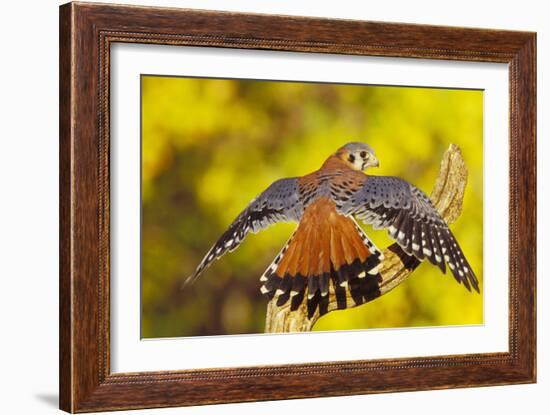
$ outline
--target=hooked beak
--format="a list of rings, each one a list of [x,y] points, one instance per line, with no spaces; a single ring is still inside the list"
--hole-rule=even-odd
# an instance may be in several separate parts
[[[379,162],[377,158],[373,156],[371,156],[367,162],[365,164],[364,169],[370,167],[379,167]]]

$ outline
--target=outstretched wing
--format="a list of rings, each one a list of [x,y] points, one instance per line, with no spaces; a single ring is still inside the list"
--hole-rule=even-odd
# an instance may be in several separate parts
[[[353,189],[347,189],[351,193],[349,197],[338,205],[340,212],[346,215],[353,215],[365,222],[372,225],[374,229],[388,229],[389,236],[409,255],[413,255],[420,260],[427,258],[431,263],[438,266],[445,273],[445,263],[447,263],[455,279],[469,290],[471,285],[479,292],[478,281],[449,227],[434,207],[428,197],[418,188],[404,180],[396,177],[366,176],[362,185]]]
[[[298,178],[287,178],[276,181],[250,203],[248,207],[244,209],[206,254],[194,273],[184,282],[187,284],[193,281],[214,261],[218,259],[228,251],[233,251],[239,246],[249,232],[255,233],[277,222],[299,222],[304,209],[299,197]]]

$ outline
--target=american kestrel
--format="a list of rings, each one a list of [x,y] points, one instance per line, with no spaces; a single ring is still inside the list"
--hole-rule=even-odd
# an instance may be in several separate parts
[[[261,292],[271,298],[278,295],[277,304],[281,305],[291,300],[291,309],[296,309],[306,297],[309,316],[319,307],[320,314],[324,314],[328,300],[329,286],[344,299],[338,301],[340,309],[346,307],[345,293],[348,289],[356,305],[367,301],[368,288],[380,280],[379,272],[384,258],[382,254],[357,223],[354,217],[377,229],[387,229],[389,235],[405,252],[421,261],[427,259],[446,273],[446,263],[455,279],[469,290],[473,287],[479,293],[478,280],[450,229],[424,193],[412,184],[400,178],[366,175],[363,171],[379,165],[373,149],[365,143],[353,142],[342,146],[324,162],[320,169],[304,176],[278,180],[271,185],[245,208],[207,253],[188,282],[195,280],[211,263],[227,252],[235,250],[249,232],[256,233],[277,222],[298,222],[296,230],[261,277]]]

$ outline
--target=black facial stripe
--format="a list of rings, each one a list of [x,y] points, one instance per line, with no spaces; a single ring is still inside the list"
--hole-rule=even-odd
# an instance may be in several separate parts
[[[355,156],[352,154],[350,154],[348,158],[348,160],[352,163],[354,163],[355,159]]]

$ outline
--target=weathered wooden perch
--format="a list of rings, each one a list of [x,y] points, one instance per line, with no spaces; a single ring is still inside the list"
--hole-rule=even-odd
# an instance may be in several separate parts
[[[436,208],[448,224],[455,222],[462,210],[462,205],[468,174],[466,166],[458,146],[451,144],[449,148],[444,155],[439,174],[430,197]],[[395,242],[384,251],[385,258],[380,272],[382,279],[377,286],[373,283],[373,291],[368,301],[371,301],[392,290],[407,279],[420,263],[417,259],[406,254]],[[297,332],[310,331],[315,323],[320,317],[318,309],[313,316],[309,318],[305,302],[295,311],[290,310],[290,300],[282,306],[276,306],[277,296],[268,303],[265,329],[265,333]],[[329,298],[328,313],[337,309],[337,301],[331,286],[329,292]],[[355,303],[348,292],[347,302],[352,308]]]

